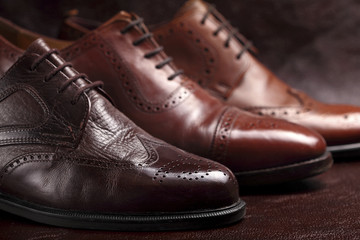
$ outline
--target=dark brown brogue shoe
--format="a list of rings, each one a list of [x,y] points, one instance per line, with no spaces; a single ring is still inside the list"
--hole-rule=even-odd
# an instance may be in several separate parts
[[[256,59],[251,53],[251,43],[238,33],[214,7],[199,0],[189,0],[170,22],[156,26],[153,30],[157,40],[163,45],[168,53],[173,56],[177,65],[185,70],[187,74],[215,96],[229,104],[252,112],[256,114],[280,118],[309,127],[319,132],[326,139],[330,152],[350,154],[353,152],[359,155],[360,145],[360,107],[345,105],[334,105],[318,102],[300,91],[292,88],[279,79]]]
[[[171,58],[167,56],[153,38],[137,15],[121,12],[77,41],[70,43],[64,41],[61,54],[75,66],[80,71],[89,75],[91,79],[100,79],[105,81],[105,89],[114,100],[115,104],[121,111],[142,128],[157,137],[185,150],[217,161],[229,167],[238,178],[240,185],[255,185],[277,183],[316,175],[328,169],[332,163],[331,156],[326,151],[325,141],[320,135],[309,129],[281,120],[254,115],[226,105],[208,93],[181,73],[171,62]],[[6,37],[19,46],[37,35],[8,23],[2,20],[2,29],[11,28]],[[60,45],[61,41],[48,39],[49,44]]]
[[[39,222],[63,227],[130,231],[188,229],[213,227],[226,225],[240,220],[245,212],[245,203],[239,199],[237,182],[234,175],[225,167],[217,163],[185,152],[154,138],[136,126],[114,107],[106,98],[106,94],[99,87],[101,82],[90,83],[84,74],[77,73],[40,39],[31,45],[28,49],[2,77],[0,83],[0,209]],[[16,56],[19,52],[9,52],[0,47],[0,55],[11,58]],[[0,43],[6,41],[0,38]]]

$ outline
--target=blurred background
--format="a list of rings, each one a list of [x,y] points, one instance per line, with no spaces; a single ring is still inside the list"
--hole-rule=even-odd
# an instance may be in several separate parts
[[[231,21],[232,25],[238,28],[247,38],[251,40],[259,50],[258,58],[281,78],[295,88],[304,90],[310,95],[325,102],[336,103],[348,103],[360,105],[360,0],[218,0],[209,0],[208,2],[215,4],[218,10]],[[186,1],[182,0],[102,0],[0,0],[0,16],[4,17],[25,28],[47,35],[56,37],[64,15],[68,10],[77,8],[80,16],[105,21],[120,10],[132,11],[145,18],[145,23],[152,24],[164,21],[171,18],[179,7]]]

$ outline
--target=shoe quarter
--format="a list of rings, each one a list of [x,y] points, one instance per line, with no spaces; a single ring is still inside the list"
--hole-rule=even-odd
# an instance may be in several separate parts
[[[0,109],[3,113],[0,119],[0,146],[22,144],[41,144],[74,147],[78,144],[83,129],[85,125],[89,109],[89,100],[83,93],[76,105],[71,104],[71,98],[75,93],[77,87],[75,85],[70,87],[63,93],[58,93],[58,89],[66,77],[63,73],[58,73],[48,82],[44,81],[45,75],[56,67],[50,61],[46,60],[34,71],[30,70],[31,63],[39,56],[31,55],[33,56],[25,56],[19,59],[0,80]]]

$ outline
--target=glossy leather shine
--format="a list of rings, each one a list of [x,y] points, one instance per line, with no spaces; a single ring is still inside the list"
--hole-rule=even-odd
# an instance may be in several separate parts
[[[187,151],[215,160],[228,166],[236,173],[289,165],[313,159],[323,155],[326,147],[325,142],[321,136],[312,130],[281,120],[268,117],[254,115],[236,108],[228,106],[202,89],[199,85],[185,76],[179,76],[172,80],[167,79],[178,69],[172,64],[168,64],[160,68],[155,67],[167,57],[164,51],[150,58],[143,57],[159,46],[152,37],[136,46],[133,44],[147,32],[146,26],[142,24],[137,25],[126,33],[121,31],[138,18],[136,15],[121,12],[104,24],[72,43],[65,43],[60,53],[80,71],[85,72],[94,80],[103,80],[105,84],[105,89],[114,100],[115,105],[126,115],[138,125],[153,135]],[[15,26],[10,26],[15,29],[20,29]],[[59,40],[53,40],[55,45]],[[52,40],[47,39],[50,45]]]
[[[300,91],[292,88],[280,80],[248,51],[243,50],[248,41],[238,33],[237,36],[244,44],[234,37],[229,42],[229,46],[225,44],[229,34],[233,29],[229,24],[215,35],[216,30],[227,20],[214,9],[203,22],[204,17],[209,10],[209,5],[200,0],[190,0],[179,11],[173,19],[167,23],[156,26],[152,29],[156,38],[166,49],[169,54],[173,56],[177,65],[185,70],[187,74],[215,96],[229,104],[249,111],[259,115],[266,115],[283,119],[312,128],[322,134],[329,146],[337,146],[360,143],[360,107],[345,105],[334,105],[318,102]]]
[[[171,214],[221,209],[235,204],[239,201],[237,181],[232,173],[225,167],[215,162],[187,153],[151,136],[139,128],[112,105],[100,89],[87,91],[81,94],[77,102],[73,102],[73,98],[77,91],[88,84],[87,80],[80,78],[60,93],[59,88],[68,79],[78,73],[71,68],[67,67],[58,72],[46,81],[45,76],[64,63],[58,55],[52,54],[35,68],[31,69],[34,62],[43,54],[51,49],[40,39],[31,45],[28,49],[2,77],[0,81],[0,111],[7,114],[0,117],[0,195],[4,194],[28,202],[50,208],[89,213],[128,214],[143,214],[147,216],[158,213]],[[1,59],[6,59],[9,55],[1,55]],[[2,45],[7,41],[0,37]]]

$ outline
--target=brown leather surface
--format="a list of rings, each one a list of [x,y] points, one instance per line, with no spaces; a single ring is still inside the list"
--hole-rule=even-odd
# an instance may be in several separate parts
[[[0,119],[0,202],[2,209],[43,222],[47,222],[61,226],[68,226],[46,218],[46,213],[64,212],[72,216],[92,214],[86,218],[101,224],[109,217],[103,215],[96,219],[100,214],[107,214],[111,217],[125,215],[136,219],[136,216],[161,216],[168,214],[172,216],[181,216],[185,213],[215,211],[236,204],[239,200],[237,182],[234,175],[225,167],[212,161],[187,153],[149,135],[122,114],[105,98],[101,89],[91,90],[102,83],[97,82],[91,83],[84,75],[80,75],[67,64],[44,43],[42,39],[37,39],[0,79],[0,112],[8,114]],[[27,212],[21,213],[24,208],[46,212],[38,218]],[[6,205],[8,201],[24,207],[17,207],[18,212]],[[86,224],[82,227],[94,229]],[[23,109],[20,113],[14,109]],[[133,226],[141,223],[140,219]],[[196,220],[192,225],[200,223]],[[66,222],[71,221],[71,216]]]
[[[236,30],[228,24],[226,18],[209,4],[200,0],[188,0],[170,22],[156,26],[153,30],[156,38],[160,44],[164,46],[169,55],[174,56],[174,62],[188,74],[190,78],[198,82],[202,87],[229,104],[259,115],[266,115],[287,120],[311,128],[322,134],[329,146],[341,146],[360,142],[360,107],[345,105],[326,104],[319,102],[302,92],[292,88],[277,77],[254,57],[250,52],[246,51],[249,41],[240,34],[233,35]]]
[[[360,75],[358,54],[360,47],[358,39],[360,33],[358,27],[360,19],[358,0],[270,0],[209,0],[209,2],[215,3],[220,12],[224,15],[246,36],[254,42],[259,51],[259,58],[282,79],[294,87],[303,90],[316,99],[326,102],[360,104],[360,99],[356,96],[360,89],[360,85],[356,84]],[[58,0],[46,1],[0,0],[0,16],[7,18],[24,27],[51,36],[56,36],[64,13],[70,9],[77,8],[83,17],[104,21],[108,19],[121,9],[135,12],[144,17],[148,24],[158,23],[166,19],[170,19],[177,9],[183,4],[186,0],[154,0],[150,1],[136,0],[129,1],[109,0],[105,1],[93,0]]]
[[[343,162],[337,164],[328,172],[318,177],[301,182],[278,187],[254,190],[246,192],[240,190],[242,198],[248,203],[247,214],[242,222],[228,227],[201,231],[167,232],[145,232],[141,233],[121,232],[87,231],[69,229],[55,228],[30,222],[3,212],[0,213],[0,223],[1,239],[16,240],[44,240],[48,239],[57,240],[73,239],[82,240],[86,239],[97,240],[138,239],[152,239],[156,240],[175,239],[202,239],[206,240],[213,239],[219,240],[238,239],[335,239],[357,239],[360,234],[359,207],[358,207],[360,195],[359,186],[359,180],[360,162]]]
[[[327,101],[338,102],[359,103],[358,93],[359,87],[356,83],[359,77],[358,66],[358,23],[357,2],[353,0],[321,0],[317,1],[305,0],[278,0],[274,1],[262,0],[246,0],[242,1],[220,0],[215,1],[223,14],[228,13],[234,24],[241,27],[241,31],[256,43],[261,52],[260,57],[278,73],[281,77],[295,86],[304,88],[312,95]],[[2,212],[0,216],[1,239],[145,239],[264,239],[264,235],[270,239],[356,239],[359,234],[358,208],[359,190],[358,183],[359,162],[336,164],[330,172],[303,184],[290,185],[286,190],[257,191],[255,196],[248,194],[243,198],[248,201],[248,215],[242,223],[227,228],[192,232],[148,233],[127,233],[84,231],[49,227],[32,223]],[[68,3],[55,10],[52,6],[58,6],[60,1],[37,2],[29,1],[11,1],[3,0],[0,11],[6,16],[32,29],[46,33],[51,33],[55,36],[57,29],[51,28],[60,22],[61,13],[65,8],[75,7],[70,3],[78,3],[83,1],[61,1]],[[170,7],[174,10],[184,1],[166,1],[107,1],[90,9],[97,1],[85,1],[81,7],[89,17],[97,16],[106,19],[120,9],[130,9],[159,19]],[[17,13],[11,10],[21,2],[22,6]],[[305,74],[308,77],[306,81],[302,78]],[[155,14],[148,9],[155,9]]]
[[[193,80],[199,83],[202,87],[228,104],[244,109],[256,114],[270,116],[287,120],[316,130],[323,136],[332,150],[352,147],[347,144],[357,144],[360,140],[360,106],[327,104],[317,101],[304,93],[292,88],[281,80],[256,59],[252,53],[257,51],[246,38],[237,32],[215,8],[207,3],[199,0],[189,0],[184,5],[175,15],[172,21],[154,26],[153,30],[159,43],[164,46],[167,53],[174,57],[174,62]],[[83,33],[88,33],[99,26],[95,21],[73,16],[65,19],[59,35],[66,40],[77,39]]]
[[[312,165],[311,161],[320,157],[324,154],[326,145],[322,137],[317,133],[301,126],[277,119],[264,116],[257,116],[233,107],[228,106],[208,93],[188,77],[181,75],[171,78],[178,71],[173,64],[167,62],[168,57],[164,51],[159,51],[151,57],[145,57],[159,47],[137,15],[121,11],[99,27],[73,42],[64,42],[64,48],[60,49],[61,55],[80,71],[85,73],[92,79],[102,79],[105,83],[104,88],[113,99],[116,107],[139,126],[154,136],[159,138],[184,150],[222,163],[239,176],[253,173],[259,175],[257,180],[282,182],[290,179],[296,179],[320,173],[318,166],[312,168],[315,172],[304,170],[295,172],[304,176],[296,176],[289,170],[296,164]],[[39,35],[21,28],[0,17],[0,33],[12,43],[5,40],[0,41],[0,48],[10,52],[15,52],[17,47],[23,48],[29,39],[39,37]],[[258,171],[267,170],[276,171],[274,168],[284,166],[290,168],[286,175],[273,172],[272,179],[265,180]],[[0,73],[6,70],[9,58],[5,54],[0,60]],[[51,46],[57,46],[60,40],[47,38],[47,43]],[[240,184],[246,184],[247,180],[243,179]],[[258,151],[258,146],[262,146],[262,151]],[[280,178],[275,181],[275,175]]]

